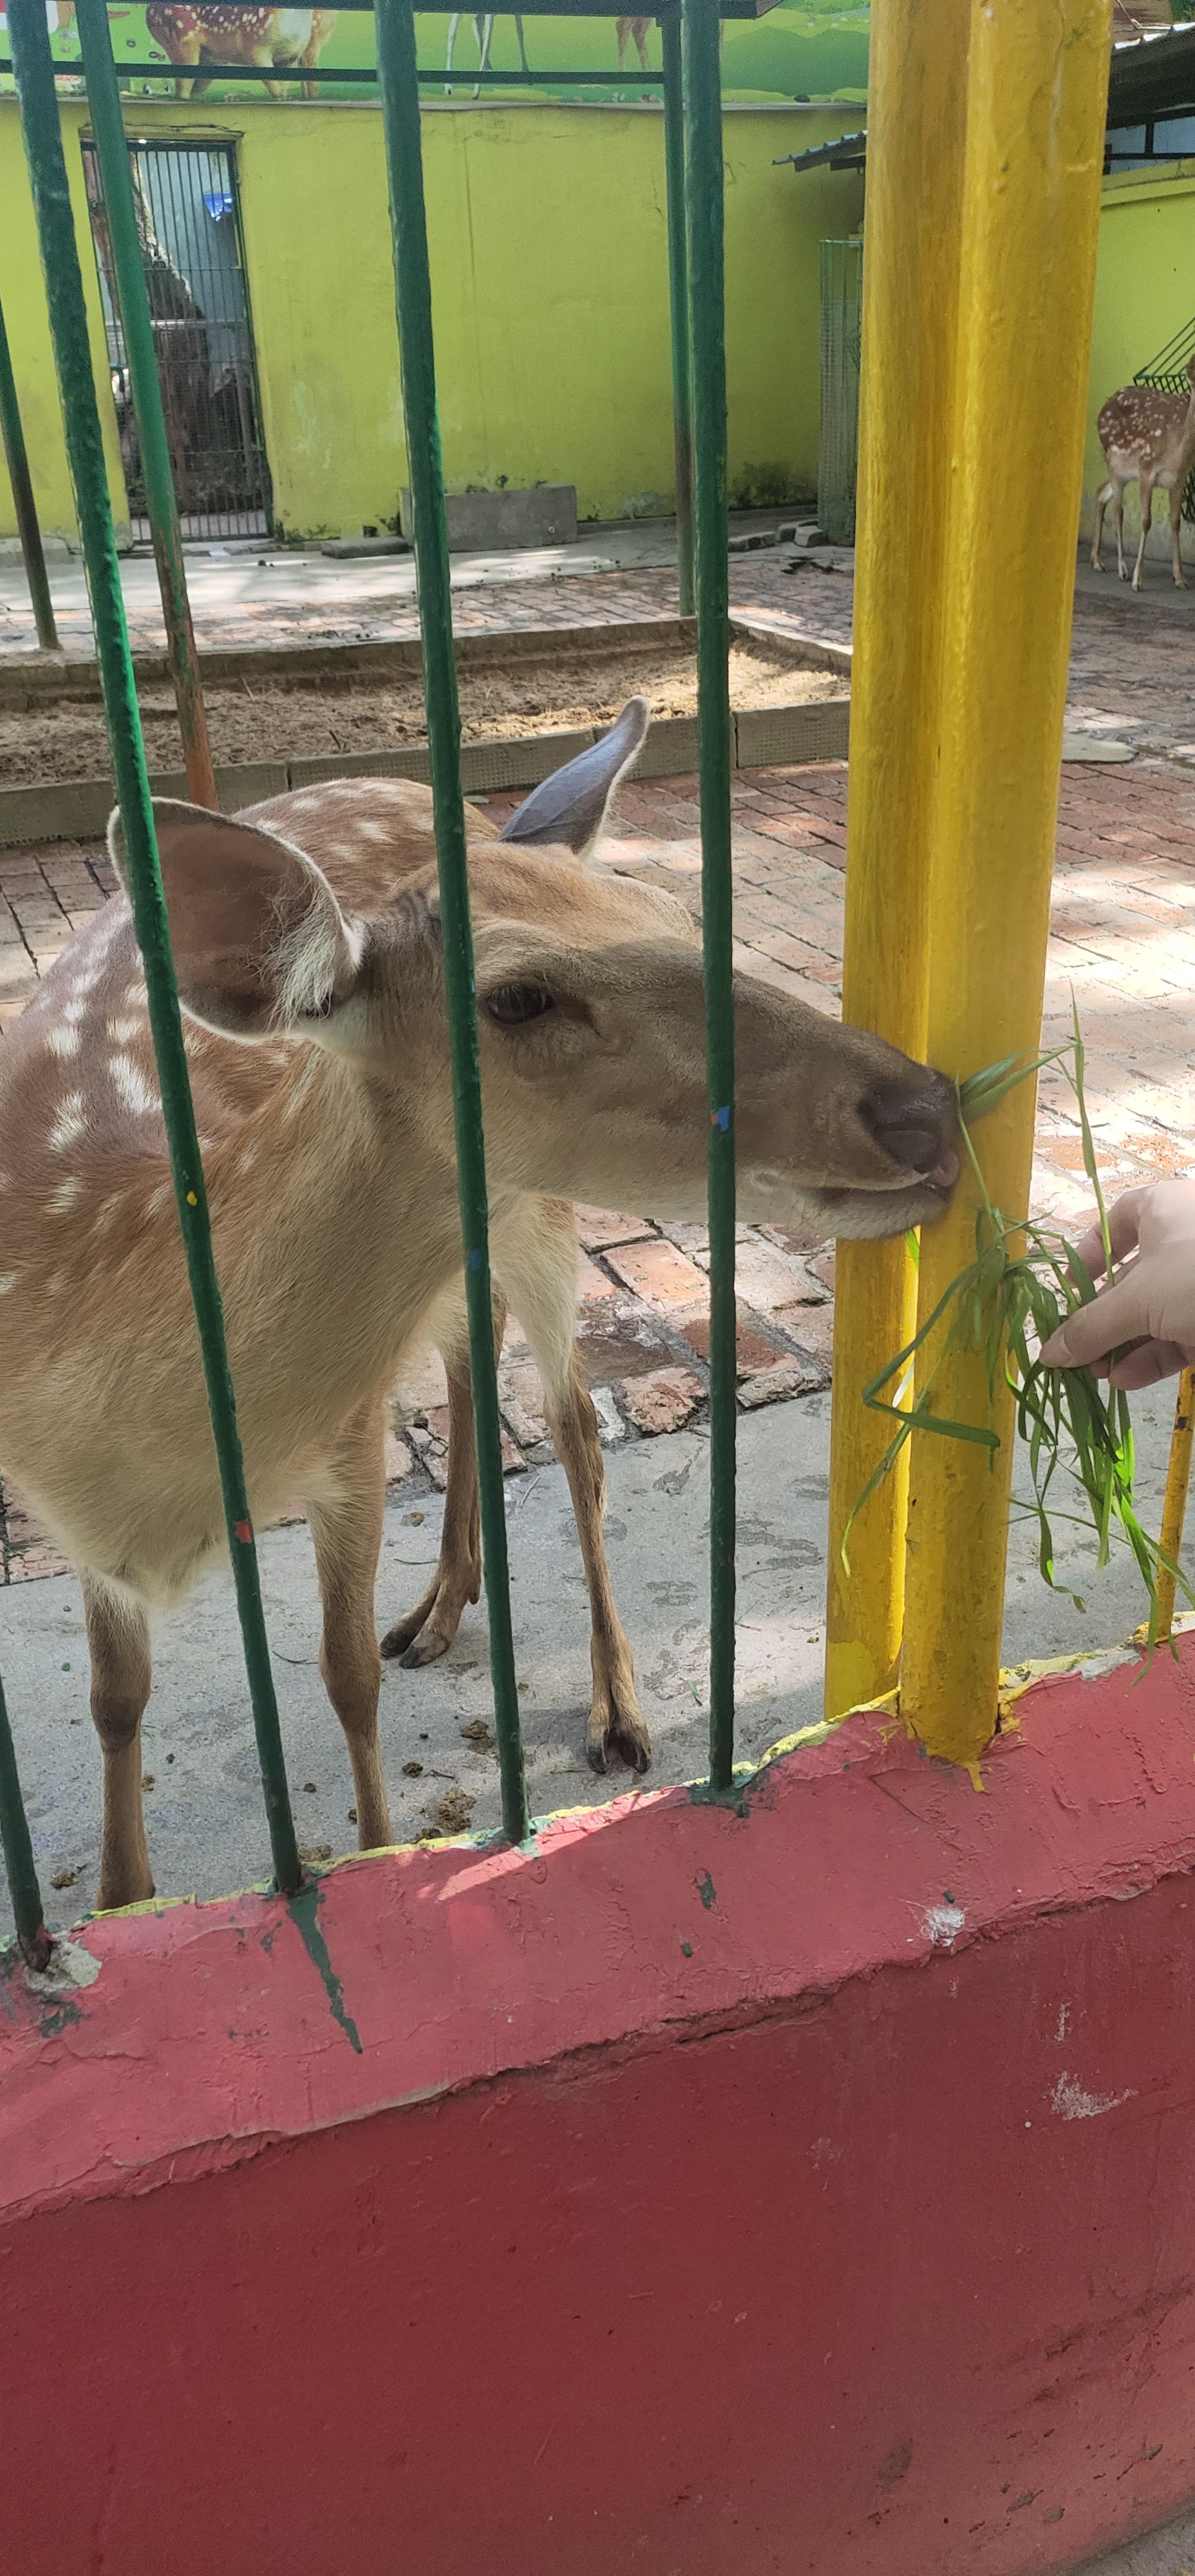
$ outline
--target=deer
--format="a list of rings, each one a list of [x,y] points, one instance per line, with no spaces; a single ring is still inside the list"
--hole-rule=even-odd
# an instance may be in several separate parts
[[[409,780],[355,777],[291,791],[232,816],[157,798],[155,824],[254,1524],[300,1498],[310,1525],[322,1611],[321,1675],[346,1739],[362,1850],[393,1841],[377,1721],[381,1665],[373,1602],[385,1497],[384,1408],[405,1350],[430,1336],[444,1352],[452,1393],[453,1479],[433,1589],[384,1644],[433,1658],[480,1581],[451,1079],[432,793]],[[155,1892],[142,1815],[140,1729],[151,1686],[150,1611],[177,1599],[226,1548],[220,1492],[131,907],[120,890],[64,951],[0,1050],[0,1463],[80,1574],[103,1777],[99,1907],[123,1907]],[[601,840],[611,800],[647,732],[647,702],[633,699],[607,734],[532,793],[505,825],[466,809],[495,1299],[515,1311],[541,1374],[547,1420],[570,1488],[590,1596],[592,1691],[585,1744],[592,1764],[647,1768],[651,1747],[603,1548],[604,1458],[576,1350],[577,1201],[697,1220],[705,1211],[707,1110],[701,941],[687,907],[669,892],[602,868]],[[746,1220],[812,1219],[822,1235],[894,1237],[942,1213],[959,1174],[955,1085],[885,1042],[741,973],[732,992],[738,1069],[735,1120],[740,1215]],[[121,889],[129,873],[119,807],[107,839]]]
[[[647,39],[653,22],[651,18],[626,18],[616,19],[616,31],[618,58],[618,68],[620,72],[625,68],[628,41],[633,41],[642,71],[646,73],[649,68],[647,49]]]
[[[204,97],[219,74],[204,67],[224,61],[261,68],[267,93],[276,100],[284,97],[284,83],[265,77],[268,68],[300,70],[308,74],[301,87],[306,98],[318,96],[318,82],[312,76],[335,22],[336,11],[225,6],[153,5],[146,9],[146,30],[175,66],[192,68],[193,78],[180,77],[175,84],[176,97]]]
[[[1191,390],[1189,398],[1145,385],[1127,386],[1112,395],[1101,410],[1097,426],[1109,476],[1097,495],[1095,528],[1091,557],[1093,569],[1102,573],[1102,535],[1107,504],[1112,502],[1117,544],[1117,566],[1120,580],[1129,579],[1123,544],[1123,497],[1126,486],[1135,479],[1139,489],[1141,533],[1131,587],[1141,591],[1143,562],[1151,521],[1154,490],[1159,487],[1169,493],[1173,580],[1176,586],[1187,587],[1182,564],[1180,531],[1184,493],[1195,459],[1195,353],[1185,367]]]
[[[494,14],[475,13],[472,21],[479,54],[479,71],[483,73],[489,69],[494,20]],[[446,74],[451,73],[456,38],[463,13],[457,11],[450,16],[446,54]],[[522,16],[515,12],[515,29],[522,70],[527,73],[530,69],[526,52]],[[451,95],[453,84],[446,79],[445,95]],[[480,82],[472,91],[475,101],[480,95]]]

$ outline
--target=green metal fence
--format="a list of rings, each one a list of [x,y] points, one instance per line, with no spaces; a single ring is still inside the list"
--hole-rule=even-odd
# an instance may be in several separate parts
[[[755,14],[755,0],[683,0],[662,17],[682,598],[691,579],[687,517],[690,421],[697,620],[711,1219],[711,1608],[710,1792],[725,1795],[732,1787],[734,1733],[735,1146],[732,1001],[722,150],[719,15]],[[207,1384],[272,1850],[274,1885],[291,1896],[302,1884],[187,1067],[121,588],[44,0],[8,0],[12,46],[112,757],[123,818],[135,925],[145,968],[168,1145]],[[487,1201],[449,569],[436,399],[413,0],[375,0],[435,813],[491,1659],[505,1833],[521,1843],[530,1829],[515,1679],[487,1228]],[[150,479],[158,564],[165,565],[178,610],[177,635],[189,642],[188,686],[202,731],[201,702],[105,0],[77,0],[85,73],[146,461],[165,466]],[[43,1967],[48,1939],[3,1695],[0,1691],[0,1829],[19,1943],[27,1962]],[[615,15],[574,5],[571,14]]]

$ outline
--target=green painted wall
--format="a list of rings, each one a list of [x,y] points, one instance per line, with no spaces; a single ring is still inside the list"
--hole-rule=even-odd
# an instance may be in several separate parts
[[[1087,453],[1085,458],[1083,527],[1091,531],[1095,497],[1106,472],[1095,424],[1107,396],[1133,378],[1195,314],[1195,162],[1165,164],[1164,171],[1118,173],[1104,183],[1093,337]],[[1135,486],[1126,498],[1125,526],[1140,530]],[[1165,525],[1164,504],[1155,498],[1154,525]],[[1161,560],[1169,540],[1156,538]]]
[[[431,108],[423,124],[445,463],[450,486],[575,482],[582,516],[617,516],[640,494],[673,492],[662,114],[652,108]],[[328,106],[148,107],[136,104],[137,134],[236,140],[248,274],[277,516],[292,534],[345,533],[394,517],[405,469],[380,115],[372,106]],[[730,486],[746,498],[756,468],[778,467],[795,493],[815,490],[818,428],[818,258],[820,239],[856,230],[863,196],[858,174],[793,175],[776,158],[852,128],[857,110],[729,107],[725,117]],[[0,279],[41,508],[49,531],[73,526],[17,111],[0,101]],[[63,118],[111,446],[114,508],[124,508],[80,174],[84,108],[64,101]],[[0,533],[12,532],[11,499],[0,474]]]

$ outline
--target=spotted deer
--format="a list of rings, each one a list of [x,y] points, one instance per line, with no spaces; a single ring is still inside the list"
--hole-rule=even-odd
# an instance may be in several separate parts
[[[480,1580],[450,1072],[431,794],[421,784],[355,777],[286,794],[230,819],[170,800],[155,804],[157,831],[253,1516],[261,1524],[298,1497],[309,1516],[323,1609],[322,1674],[348,1741],[362,1848],[392,1839],[377,1723],[380,1666],[373,1605],[384,1501],[384,1402],[408,1345],[431,1335],[445,1354],[452,1398],[451,1478],[439,1565],[430,1593],[385,1641],[418,1663],[442,1651]],[[123,892],[68,947],[0,1051],[0,1461],[81,1575],[91,1659],[91,1705],[103,1752],[102,1908],[153,1893],[141,1806],[140,1724],[151,1686],[148,1610],[181,1594],[224,1546],[220,1491],[170,1176],[142,966]],[[520,1319],[543,1383],[546,1416],[572,1492],[593,1613],[589,1759],[646,1768],[650,1747],[602,1547],[603,1457],[575,1349],[576,1200],[694,1220],[705,1210],[706,1108],[702,951],[687,909],[668,893],[600,870],[600,836],[611,796],[647,730],[646,702],[633,700],[609,734],[532,794],[499,835],[481,811],[468,815],[479,1035],[496,1289]],[[957,1176],[953,1085],[884,1043],[742,974],[735,978],[739,1203],[746,1220],[811,1217],[822,1234],[894,1236],[940,1212]],[[127,870],[119,811],[108,836],[121,884]]]
[[[1094,570],[1102,571],[1102,535],[1107,504],[1112,501],[1119,577],[1129,579],[1123,544],[1123,496],[1128,483],[1138,481],[1141,531],[1131,586],[1139,592],[1155,488],[1168,492],[1173,580],[1177,586],[1187,586],[1182,564],[1180,534],[1184,492],[1195,461],[1195,354],[1187,361],[1186,372],[1192,389],[1189,398],[1146,385],[1125,386],[1110,397],[1100,413],[1097,427],[1109,474],[1096,499],[1096,522],[1091,559]]]
[[[233,6],[155,5],[145,12],[147,32],[183,75],[175,81],[176,96],[200,99],[208,91],[221,63],[260,68],[267,93],[276,100],[284,97],[283,83],[265,76],[270,71],[304,72],[303,96],[317,97],[319,84],[314,74],[335,22],[336,11]]]

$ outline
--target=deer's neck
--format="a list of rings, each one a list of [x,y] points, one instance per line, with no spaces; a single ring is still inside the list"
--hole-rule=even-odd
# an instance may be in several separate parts
[[[426,1310],[459,1268],[461,1256],[454,1162],[445,1142],[437,1139],[415,1087],[363,1079],[335,1059],[314,1050],[288,1089],[207,1156],[214,1245],[224,1296],[232,1364],[242,1403],[253,1405],[260,1385],[266,1411],[277,1408],[277,1377],[284,1371],[311,1417],[334,1424],[389,1377]]]

